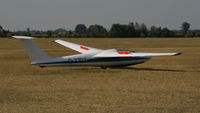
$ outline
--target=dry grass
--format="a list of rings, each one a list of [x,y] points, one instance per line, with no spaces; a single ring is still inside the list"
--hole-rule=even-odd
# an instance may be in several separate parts
[[[174,57],[156,57],[147,63],[122,69],[110,69],[104,70],[94,67],[59,67],[43,68],[43,69],[29,65],[29,60],[22,49],[18,40],[10,39],[0,39],[0,113],[82,113],[86,113],[90,112],[95,113],[174,113],[200,113],[200,39],[106,39],[63,39],[69,41],[103,49],[119,48],[130,49],[134,49],[138,51],[149,52],[183,52],[183,55]],[[56,44],[51,41],[54,39],[38,39],[34,41],[50,55],[56,57],[73,54],[76,54],[76,52]]]

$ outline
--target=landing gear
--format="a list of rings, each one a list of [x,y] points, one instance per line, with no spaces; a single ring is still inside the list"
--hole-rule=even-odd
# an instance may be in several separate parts
[[[109,67],[104,67],[106,66],[102,67],[99,68],[103,69],[107,69]]]
[[[44,68],[46,66],[40,66],[40,68]]]

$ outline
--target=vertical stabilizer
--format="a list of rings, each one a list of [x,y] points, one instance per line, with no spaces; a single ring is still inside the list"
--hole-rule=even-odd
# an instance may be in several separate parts
[[[31,37],[19,36],[13,36],[14,38],[21,39],[20,41],[22,42],[23,47],[28,54],[29,57],[32,62],[34,62],[47,61],[51,59],[51,57],[50,57],[38,47],[36,47],[38,46],[34,44],[30,39],[35,39]]]

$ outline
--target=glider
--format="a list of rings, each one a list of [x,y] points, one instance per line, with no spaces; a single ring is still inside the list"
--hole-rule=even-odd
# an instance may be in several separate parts
[[[29,57],[31,61],[31,64],[34,65],[42,67],[55,66],[95,66],[103,68],[112,67],[120,67],[134,65],[143,63],[151,59],[151,57],[156,56],[165,56],[167,55],[172,56],[176,56],[182,54],[180,53],[144,53],[128,50],[114,49],[110,49],[106,50],[98,49],[86,46],[73,43],[61,40],[55,40],[55,42],[80,53],[80,54],[68,56],[58,57],[60,58],[54,58],[49,56],[34,44],[31,40],[36,38],[24,36],[12,36],[13,38],[20,39],[22,43],[23,47],[28,54]]]

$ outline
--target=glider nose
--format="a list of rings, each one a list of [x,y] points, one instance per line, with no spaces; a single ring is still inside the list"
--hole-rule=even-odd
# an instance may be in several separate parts
[[[152,58],[150,57],[143,57],[141,61],[141,63],[143,63],[148,61]]]
[[[145,61],[146,60],[145,62],[150,60],[152,58],[150,57],[146,57]]]

